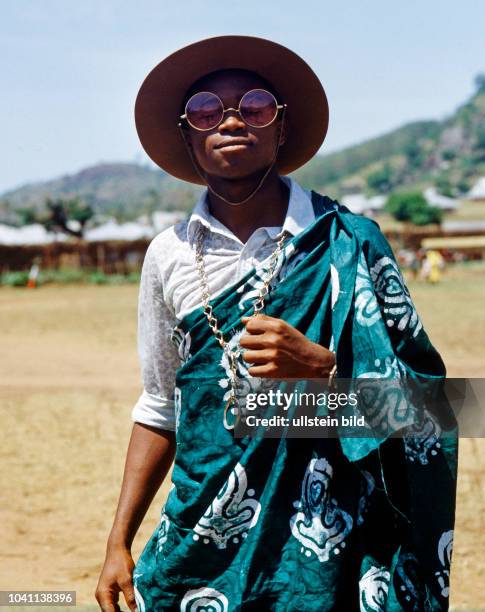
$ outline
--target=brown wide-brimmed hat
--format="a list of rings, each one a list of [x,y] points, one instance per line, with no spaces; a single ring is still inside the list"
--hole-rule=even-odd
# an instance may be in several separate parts
[[[323,143],[328,127],[328,104],[324,89],[317,76],[304,60],[291,50],[270,40],[249,36],[232,35],[208,38],[183,47],[163,60],[147,75],[138,93],[135,105],[135,119],[137,132],[143,147],[151,159],[165,171],[180,179],[199,184],[204,184],[193,165],[178,127],[183,99],[190,86],[201,77],[218,70],[237,68],[253,71],[271,83],[282,99],[277,102],[287,104],[286,116],[288,128],[286,141],[279,150],[276,165],[279,174],[288,174],[304,164],[313,157]]]

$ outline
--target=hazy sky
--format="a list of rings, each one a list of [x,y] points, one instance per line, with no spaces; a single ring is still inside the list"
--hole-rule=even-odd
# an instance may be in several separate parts
[[[195,40],[219,34],[248,34],[270,38],[294,49],[313,67],[325,86],[330,104],[330,129],[322,151],[334,150],[390,130],[411,119],[443,118],[472,93],[474,76],[485,69],[485,3],[481,0],[409,0],[405,2],[374,0],[332,1],[245,0],[241,2],[205,0],[164,1],[160,0],[81,0],[2,0],[0,26],[1,124],[0,192],[27,182],[52,178],[103,161],[143,161],[147,159],[137,139],[133,119],[133,106],[138,88],[147,72],[167,54]]]

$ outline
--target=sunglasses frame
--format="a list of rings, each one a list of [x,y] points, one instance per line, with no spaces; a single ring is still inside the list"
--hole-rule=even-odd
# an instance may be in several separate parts
[[[219,96],[213,92],[205,91],[197,92],[190,97],[185,106],[185,113],[179,116],[180,120],[185,120],[194,129],[201,132],[210,131],[217,128],[224,120],[224,117],[227,112],[232,111],[236,112],[244,123],[249,126],[256,129],[261,129],[269,126],[277,119],[279,111],[287,107],[287,104],[279,104],[276,98],[272,93],[265,89],[259,88],[254,88],[244,93],[239,102],[237,109],[232,107],[225,108],[223,102]],[[222,115],[217,124],[209,128],[201,128],[197,127],[191,123],[187,116],[187,107],[193,97],[202,93],[206,93],[215,96],[220,102],[222,109]],[[245,120],[240,110],[242,102],[245,96],[254,91],[262,91],[270,95],[274,100],[276,104],[276,111],[272,120],[265,125],[259,126],[253,125]]]

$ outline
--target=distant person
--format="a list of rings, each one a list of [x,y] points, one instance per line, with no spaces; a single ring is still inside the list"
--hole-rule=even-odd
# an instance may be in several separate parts
[[[39,262],[39,258],[36,258],[30,269],[28,276],[27,287],[30,288],[36,288],[38,283],[38,279],[40,270]]]
[[[418,275],[420,268],[420,263],[417,252],[411,249],[401,249],[397,255],[397,259],[401,266],[405,271],[409,271],[412,278],[415,279]]]
[[[121,590],[131,610],[199,612],[265,611],[447,610],[455,501],[456,439],[442,444],[440,430],[428,416],[405,438],[259,438],[235,436],[236,423],[245,410],[248,392],[263,392],[288,379],[326,379],[330,388],[346,377],[436,380],[445,376],[445,365],[427,337],[387,241],[373,221],[354,214],[329,197],[304,189],[288,175],[311,159],[323,143],[328,123],[327,99],[318,77],[296,53],[268,40],[243,36],[223,36],[196,42],[167,57],[150,72],[139,91],[135,111],[138,134],[147,153],[162,169],[180,179],[207,186],[189,218],[163,231],[150,244],[144,261],[139,298],[139,344],[144,390],[132,413],[133,425],[121,493],[96,594],[101,610],[117,610]],[[131,552],[133,539],[174,458],[172,486],[156,527],[135,566]]]
[[[445,260],[439,251],[434,250],[430,250],[426,252],[422,265],[422,277],[431,284],[436,284],[440,282],[445,265]]]
[[[413,250],[411,252],[409,264],[409,268],[413,279],[416,279],[418,276],[420,268],[420,263],[417,252]]]

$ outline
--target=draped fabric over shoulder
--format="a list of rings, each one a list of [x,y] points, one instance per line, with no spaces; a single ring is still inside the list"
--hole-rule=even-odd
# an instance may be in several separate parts
[[[457,448],[457,435],[444,436],[437,423],[424,416],[420,435],[380,438],[237,438],[224,425],[222,416],[230,391],[230,366],[199,307],[175,323],[172,337],[182,358],[174,392],[177,444],[171,489],[155,529],[132,572],[139,611],[167,610],[231,612],[241,610],[290,612],[340,610],[351,611],[448,610],[449,576],[454,524]],[[312,191],[316,220],[286,243],[264,307],[267,315],[282,318],[314,341],[337,351],[338,377],[437,380],[446,376],[443,362],[426,335],[388,243],[374,222],[354,215],[334,201]],[[263,264],[210,300],[225,337],[235,346],[244,330],[239,318],[251,312],[251,306],[266,275]],[[276,381],[251,377],[242,358],[238,364],[240,404],[249,393],[273,388]]]

